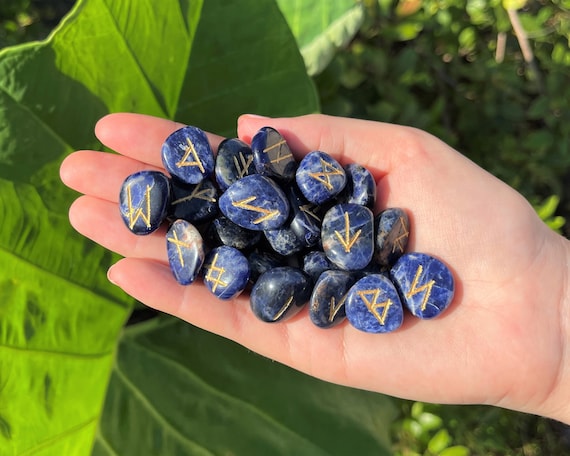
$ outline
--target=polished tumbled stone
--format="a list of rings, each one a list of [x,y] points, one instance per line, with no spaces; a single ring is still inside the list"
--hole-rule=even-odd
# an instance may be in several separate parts
[[[216,181],[222,191],[226,190],[229,186],[238,180],[248,175],[256,173],[253,161],[253,154],[250,147],[244,142],[236,138],[230,138],[221,142],[218,148],[215,163],[215,173]]]
[[[397,290],[389,279],[383,275],[377,274],[372,274],[366,276],[355,283],[346,295],[345,310],[347,318],[352,326],[359,330],[369,333],[385,333],[393,331],[399,328],[403,321],[403,308]]]
[[[306,273],[311,277],[314,282],[316,282],[321,274],[326,270],[337,269],[337,266],[332,263],[326,256],[324,252],[320,251],[312,251],[303,256],[303,263],[302,270]]]
[[[258,174],[254,174],[243,178],[231,185],[222,195],[219,200],[220,209],[223,214],[235,223],[245,228],[256,231],[276,229],[282,226],[288,218],[289,212],[289,204],[286,196],[274,181]]]
[[[251,147],[254,157],[255,166],[257,173],[273,178],[281,182],[289,182],[294,178],[297,165],[295,160],[286,141],[278,131],[270,127],[263,127],[252,137]]]
[[[370,171],[358,164],[353,163],[344,167],[347,178],[347,184],[345,189],[346,195],[346,202],[365,206],[372,210],[374,210],[376,199],[376,183]]]
[[[141,171],[130,175],[124,182],[120,190],[119,201],[119,206],[122,219],[129,230],[135,234],[140,235],[147,235],[158,229],[166,216],[169,201],[170,187],[169,180],[167,176],[157,171]]]
[[[297,313],[308,301],[310,297],[312,289],[312,281],[304,272],[299,269],[287,266],[270,269],[261,275],[252,289],[250,296],[250,303],[252,311],[256,317],[265,322],[273,322],[282,321],[289,318]]]
[[[250,281],[254,283],[256,282],[260,275],[269,270],[275,268],[285,265],[282,257],[269,252],[255,250],[247,256],[250,268]]]
[[[175,279],[182,285],[189,285],[195,280],[203,264],[205,256],[203,240],[199,232],[190,222],[183,220],[176,220],[169,229],[166,235],[168,260]]]
[[[218,205],[218,191],[214,184],[211,180],[206,178],[197,184],[185,184],[176,180],[171,180],[171,200],[168,212],[169,218],[173,220],[180,219],[184,219],[192,223],[199,224],[212,219],[217,216],[219,212]]]
[[[330,200],[337,195],[344,189],[347,180],[345,172],[341,165],[329,155],[324,152],[318,151],[313,151],[308,154],[302,159],[296,172],[296,181],[299,188],[307,200],[316,204],[321,204]]]
[[[186,126],[172,133],[163,143],[161,152],[163,165],[168,172],[174,177],[188,184],[196,184],[213,173],[214,167],[214,157],[213,152],[206,135],[201,129],[191,126]]]
[[[322,226],[321,237],[323,250],[329,259],[341,269],[350,270],[358,270],[364,268],[370,263],[374,250],[374,239],[373,214],[367,207],[348,203],[333,206],[325,215]]]
[[[338,270],[327,270],[322,273],[315,284],[310,300],[309,313],[311,321],[317,326],[323,328],[327,328],[335,326],[345,319],[345,301],[346,295],[354,283],[355,279],[354,275],[350,272]]]
[[[375,227],[375,261],[382,266],[390,266],[394,264],[399,257],[405,253],[410,233],[410,227],[408,215],[403,209],[397,208],[388,208],[376,216],[374,221]]]
[[[264,233],[266,239],[274,251],[279,254],[285,256],[290,256],[302,250],[305,246],[305,244],[288,225],[274,230],[265,230]]]
[[[212,221],[209,225],[206,231],[206,238],[208,245],[212,247],[216,246],[225,245],[233,247],[241,250],[254,247],[261,239],[262,233],[258,231],[253,231],[239,226],[224,216],[220,216]]]
[[[202,271],[204,282],[209,291],[215,295],[218,299],[225,300],[231,299],[239,295],[246,287],[248,283],[250,273],[249,266],[247,259],[240,251],[232,247],[226,246],[221,246],[213,249],[207,254]]]
[[[290,206],[290,221],[289,225],[291,229],[303,243],[306,247],[311,247],[317,244],[320,240],[322,215],[319,207],[313,203],[308,202],[304,197],[296,185],[293,183],[284,190],[288,198]]]
[[[407,253],[400,257],[391,270],[390,275],[402,299],[403,303],[413,315],[423,319],[428,319],[436,317],[447,308],[453,299],[455,287],[452,273],[444,263],[434,257],[421,253]]]

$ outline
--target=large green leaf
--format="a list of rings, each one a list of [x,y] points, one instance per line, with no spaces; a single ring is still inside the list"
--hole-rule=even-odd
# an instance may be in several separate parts
[[[359,0],[308,0],[304,1],[292,0],[276,0],[296,39],[304,60],[309,75],[316,75],[323,71],[332,59],[338,49],[348,44],[358,31],[364,20],[364,6]]]
[[[389,454],[389,424],[394,416],[394,406],[383,396],[341,387],[317,380],[247,352],[244,348],[169,317],[128,328],[121,341],[118,358],[113,369],[105,410],[95,448],[94,455],[192,455],[215,454],[274,455],[376,455]]]

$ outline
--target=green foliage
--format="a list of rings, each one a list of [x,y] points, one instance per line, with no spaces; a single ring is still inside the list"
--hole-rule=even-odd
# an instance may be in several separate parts
[[[553,230],[560,233],[561,228],[565,225],[566,221],[564,217],[555,214],[557,208],[559,204],[560,198],[555,195],[551,195],[540,204],[534,207],[540,218]]]
[[[96,437],[95,454],[201,454],[213,452],[251,454],[260,449],[266,454],[346,454],[347,447],[356,445],[361,453],[387,454],[388,442],[387,425],[394,413],[389,398],[328,385],[261,358],[242,348],[169,317],[123,328],[134,301],[106,281],[106,270],[117,258],[74,232],[67,221],[67,207],[75,195],[61,184],[57,173],[61,160],[75,148],[100,148],[92,133],[95,120],[111,111],[132,111],[177,119],[223,135],[235,135],[235,119],[244,111],[275,115],[295,115],[319,110],[317,96],[295,42],[274,1],[266,0],[189,2],[185,0],[140,1],[82,0],[47,41],[3,49],[0,53],[0,225],[0,453],[7,454],[88,455]]]
[[[562,179],[570,172],[570,113],[568,109],[570,62],[570,13],[561,0],[530,2],[518,15],[528,36],[535,61],[534,67],[525,62],[508,16],[500,1],[421,0],[402,0],[397,3],[369,0],[367,5],[365,22],[356,38],[317,79],[324,112],[416,126],[429,131],[455,147],[536,202],[551,194],[561,194],[564,187]],[[501,36],[506,39],[502,61],[501,54]]]

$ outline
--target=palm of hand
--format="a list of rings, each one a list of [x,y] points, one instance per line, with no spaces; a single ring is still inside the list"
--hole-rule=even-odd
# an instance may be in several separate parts
[[[246,142],[261,126],[270,125],[282,132],[294,150],[300,154],[323,149],[343,163],[356,162],[370,169],[378,180],[378,207],[404,207],[411,216],[412,230],[409,248],[439,257],[451,267],[457,282],[456,297],[443,317],[425,323],[408,315],[401,329],[389,335],[369,335],[344,324],[326,331],[313,326],[304,311],[287,322],[271,325],[258,321],[250,311],[248,297],[243,295],[231,302],[217,302],[201,283],[186,287],[177,285],[168,268],[163,230],[146,237],[133,236],[124,226],[116,204],[120,185],[127,175],[142,169],[160,169],[160,144],[179,124],[137,115],[111,115],[98,124],[97,133],[102,142],[123,155],[84,151],[69,156],[62,166],[62,178],[69,186],[85,194],[70,208],[70,220],[79,232],[126,257],[114,266],[108,275],[121,288],[144,303],[233,340],[271,358],[322,379],[399,396],[435,402],[488,403],[529,411],[541,409],[555,387],[563,348],[558,308],[543,308],[545,302],[559,302],[564,278],[545,267],[546,261],[562,261],[557,242],[547,242],[552,235],[521,196],[436,139],[420,131],[390,125],[320,116],[275,120],[244,117],[237,131]],[[210,136],[214,148],[222,138]]]

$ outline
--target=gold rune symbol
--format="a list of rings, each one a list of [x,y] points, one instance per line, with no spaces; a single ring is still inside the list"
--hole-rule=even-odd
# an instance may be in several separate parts
[[[225,287],[229,284],[220,279],[225,271],[225,268],[216,266],[216,264],[218,257],[218,253],[215,253],[214,257],[211,263],[207,267],[207,273],[205,279],[210,282],[213,283],[212,292],[215,292],[218,286],[219,285]],[[212,276],[213,271],[218,273],[216,277]]]
[[[291,295],[279,311],[273,318],[272,320],[275,321],[277,321],[287,310],[292,302],[294,297],[292,296]]]
[[[247,171],[253,160],[253,156],[249,154],[247,161],[242,152],[239,152],[240,159],[238,159],[234,154],[233,159],[235,167],[238,174],[238,178],[243,178],[247,173]]]
[[[172,243],[176,246],[180,264],[183,268],[184,266],[184,261],[182,248],[190,248],[193,246],[192,245],[186,242],[184,242],[178,239],[177,233],[174,229],[173,231],[173,237],[169,237],[168,236],[167,241]]]
[[[346,253],[350,253],[352,247],[360,235],[362,230],[357,231],[351,239],[350,236],[350,222],[348,212],[344,211],[345,227],[345,234],[343,238],[339,231],[335,230],[334,232],[340,242],[343,246]]]
[[[406,293],[406,297],[410,298],[419,293],[425,290],[425,293],[420,307],[421,311],[424,311],[427,305],[431,292],[432,288],[435,283],[435,280],[431,280],[425,284],[419,287],[417,286],[419,279],[422,274],[423,270],[423,266],[420,264],[417,269],[416,274],[412,283],[410,290]]]
[[[333,186],[330,180],[330,177],[336,175],[342,175],[343,171],[337,168],[331,164],[321,158],[320,159],[322,168],[322,172],[309,173],[309,176],[315,179],[320,182],[325,186],[327,190],[332,190]]]
[[[298,207],[304,213],[313,218],[319,222],[321,221],[320,217],[317,216],[313,211],[316,207],[317,206],[311,203],[309,203]]]
[[[263,152],[267,154],[270,151],[276,148],[278,148],[277,152],[277,156],[270,161],[270,163],[277,163],[283,160],[288,159],[292,155],[290,151],[289,151],[287,146],[283,155],[281,146],[286,145],[286,141],[284,139],[264,149]]]
[[[394,253],[397,246],[402,254],[404,250],[404,249],[401,243],[402,241],[406,239],[409,234],[409,232],[406,228],[405,221],[404,223],[403,217],[400,217],[399,222],[400,220],[400,230],[399,232],[403,234],[401,234],[394,240],[394,244],[392,248],[392,253],[393,251]],[[403,233],[401,232],[404,231]]]
[[[271,219],[279,215],[280,213],[277,209],[273,210],[266,209],[261,207],[255,206],[248,204],[256,199],[256,196],[252,196],[236,202],[232,202],[232,206],[260,213],[265,214],[252,222],[253,224],[257,224]]]
[[[150,217],[151,219],[151,214],[150,193],[152,188],[149,184],[146,187],[144,199],[139,207],[135,209],[132,204],[131,186],[129,185],[127,188],[127,201],[128,207],[129,227],[132,230],[134,226],[137,222],[140,217],[145,224],[147,228],[151,228]],[[146,212],[142,209],[143,204],[145,205]]]
[[[388,310],[393,303],[391,299],[378,303],[377,301],[381,291],[380,289],[372,289],[368,290],[358,291],[358,294],[365,304],[368,309],[375,317],[381,325],[384,325]],[[381,314],[377,309],[382,309]],[[372,299],[368,299],[371,295]]]
[[[334,296],[331,297],[329,311],[329,322],[332,322],[334,319],[339,310],[341,309],[344,304],[346,300],[347,295],[343,296],[340,301],[336,305],[336,300]]]
[[[200,160],[193,144],[188,137],[186,138],[187,144],[183,157],[176,164],[177,167],[190,166],[198,166],[198,167],[202,173],[205,173],[205,170]],[[191,154],[195,161],[186,161]]]
[[[201,181],[201,182],[197,184],[190,194],[176,200],[171,203],[173,205],[179,204],[183,202],[191,200],[195,198],[214,203],[216,202],[215,193],[216,195],[216,191],[213,187],[207,188],[202,188],[202,186],[205,181]]]

